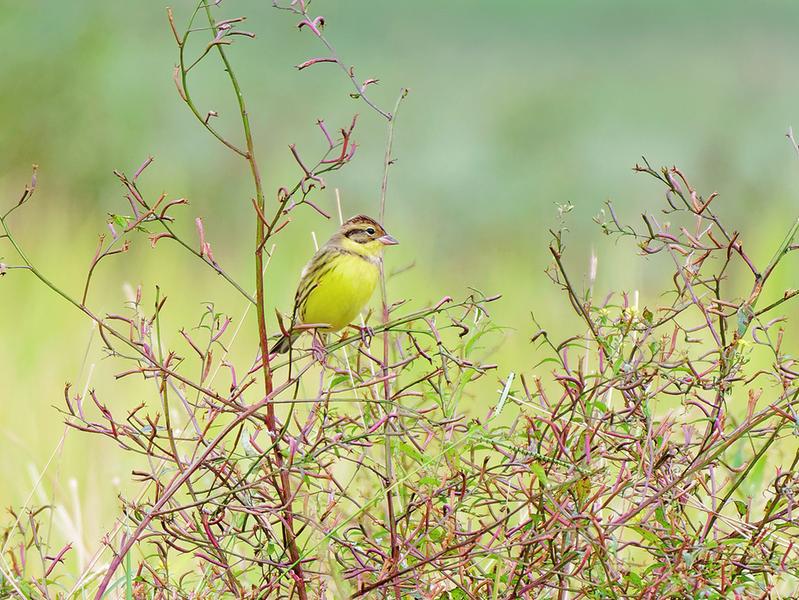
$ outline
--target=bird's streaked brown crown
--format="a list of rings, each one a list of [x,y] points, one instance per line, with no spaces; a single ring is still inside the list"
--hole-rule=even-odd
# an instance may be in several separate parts
[[[372,218],[365,215],[358,215],[349,219],[340,226],[339,234],[357,243],[365,244],[374,241],[379,241],[383,244],[388,245],[397,244],[396,240],[386,232],[382,225]]]

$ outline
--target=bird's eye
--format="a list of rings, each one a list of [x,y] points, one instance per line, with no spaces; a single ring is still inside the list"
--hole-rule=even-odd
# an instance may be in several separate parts
[[[375,234],[375,229],[371,227],[370,227],[366,229],[366,233],[371,236]]]

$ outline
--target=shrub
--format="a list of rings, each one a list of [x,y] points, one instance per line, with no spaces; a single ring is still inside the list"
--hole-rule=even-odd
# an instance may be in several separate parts
[[[66,385],[62,411],[69,427],[107,438],[111,449],[141,454],[141,467],[131,474],[142,486],[137,496],[120,498],[120,520],[86,570],[68,584],[62,563],[72,546],[53,547],[37,521],[47,507],[16,513],[4,539],[9,568],[2,571],[2,591],[26,597],[115,593],[127,597],[357,598],[372,597],[435,599],[492,598],[760,597],[796,588],[794,505],[799,450],[789,460],[773,450],[796,434],[796,362],[782,345],[783,323],[776,311],[798,291],[760,301],[776,267],[794,245],[797,221],[766,265],[756,266],[737,234],[714,213],[716,194],[701,196],[678,168],[635,167],[666,190],[663,214],[645,211],[639,228],[624,224],[610,203],[597,219],[605,233],[635,246],[663,272],[663,293],[644,303],[628,294],[612,294],[600,301],[576,287],[564,266],[565,230],[552,232],[550,277],[584,324],[584,330],[558,341],[540,327],[531,337],[543,357],[528,374],[507,373],[495,398],[478,397],[479,414],[466,416],[463,401],[493,369],[488,348],[499,329],[488,316],[493,297],[477,292],[459,302],[449,298],[416,312],[388,299],[383,277],[381,312],[362,333],[328,341],[324,359],[300,347],[288,359],[270,355],[266,316],[271,288],[265,270],[270,242],[287,231],[292,210],[317,209],[311,193],[324,185],[323,174],[346,166],[355,154],[356,118],[334,135],[319,121],[328,150],[311,162],[291,148],[303,176],[269,198],[262,182],[243,90],[225,47],[250,33],[240,30],[242,18],[217,18],[218,7],[200,3],[183,29],[168,12],[180,59],[174,75],[178,93],[203,129],[246,163],[252,176],[255,268],[252,287],[236,281],[215,258],[201,218],[195,221],[197,240],[184,239],[174,225],[186,200],[147,196],[139,187],[151,158],[131,175],[117,172],[128,205],[110,218],[79,293],[61,290],[27,256],[11,227],[13,214],[33,199],[36,177],[0,219],[2,238],[17,251],[19,264],[2,265],[2,273],[29,272],[95,323],[106,353],[121,366],[117,378],[141,378],[152,394],[127,413],[92,390],[79,394]],[[240,326],[210,303],[194,328],[180,330],[182,346],[172,348],[162,341],[162,316],[169,306],[159,286],[149,307],[141,285],[119,314],[99,315],[89,304],[92,275],[143,235],[156,250],[172,241],[220,276],[219,285],[233,286],[256,312],[258,348],[248,364],[229,361]],[[306,1],[296,0],[282,7],[325,47],[326,54],[298,65],[300,71],[320,63],[336,63],[353,83],[353,95],[387,121],[385,165],[378,215],[384,216],[394,128],[404,89],[391,112],[380,108],[367,95],[373,80],[360,81],[324,36],[324,18],[309,14]],[[214,56],[223,64],[240,110],[241,139],[228,138],[193,96],[191,69]],[[746,295],[729,288],[732,269],[746,270],[753,283]]]

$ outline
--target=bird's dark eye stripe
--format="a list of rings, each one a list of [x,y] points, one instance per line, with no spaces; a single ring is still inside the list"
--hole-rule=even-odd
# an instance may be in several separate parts
[[[365,233],[365,230],[361,229],[354,229],[347,232],[345,233],[346,237],[350,238],[356,235]]]

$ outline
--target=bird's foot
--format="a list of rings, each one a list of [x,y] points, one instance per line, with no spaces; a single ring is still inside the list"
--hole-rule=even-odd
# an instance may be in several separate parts
[[[371,341],[375,334],[374,330],[368,326],[361,326],[353,325],[352,327],[358,331],[361,341],[367,348],[370,347]]]
[[[318,335],[314,335],[312,340],[311,351],[313,358],[323,366],[327,367],[327,349]]]

